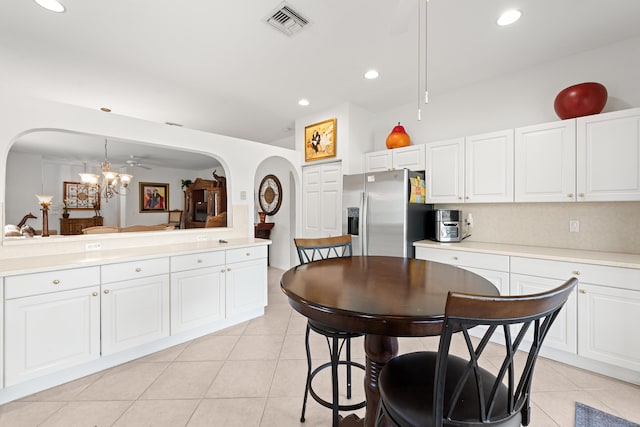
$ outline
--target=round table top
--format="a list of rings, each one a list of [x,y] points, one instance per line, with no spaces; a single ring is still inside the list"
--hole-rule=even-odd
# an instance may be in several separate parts
[[[498,289],[489,281],[476,274],[454,266],[423,260],[381,256],[353,256],[355,257],[333,258],[297,266],[289,270],[282,276],[281,287],[293,308],[310,319],[340,330],[387,336],[417,336],[440,335],[448,291],[495,296],[499,295]]]

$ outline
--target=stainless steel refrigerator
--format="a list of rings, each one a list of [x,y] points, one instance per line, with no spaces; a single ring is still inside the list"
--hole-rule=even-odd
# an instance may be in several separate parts
[[[419,177],[424,183],[424,172],[415,172],[405,169],[393,171],[343,176],[343,204],[342,223],[343,233],[352,235],[353,255],[381,255],[414,258],[413,242],[426,239],[426,211],[433,208],[433,205],[410,202],[411,188],[410,178]]]

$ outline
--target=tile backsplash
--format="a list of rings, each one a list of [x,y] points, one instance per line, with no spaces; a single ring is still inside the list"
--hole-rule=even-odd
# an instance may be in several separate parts
[[[460,204],[434,205],[438,209],[460,209],[465,219],[470,212],[473,217],[473,228],[470,240],[475,241],[589,250],[640,254],[640,202],[615,202],[581,203],[519,203],[497,204]],[[577,220],[579,224],[579,232],[569,232],[569,220]]]

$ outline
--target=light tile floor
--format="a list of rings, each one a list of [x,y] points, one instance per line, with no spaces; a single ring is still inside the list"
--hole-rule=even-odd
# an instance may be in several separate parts
[[[313,427],[330,425],[330,411],[310,399],[305,424],[299,422],[306,367],[304,341],[306,319],[291,309],[279,288],[281,270],[269,269],[269,303],[264,316],[84,378],[38,393],[0,407],[0,426],[15,427],[29,426],[64,427],[118,426],[188,427],[205,426],[243,427],[254,426],[302,426]],[[640,387],[541,358],[537,365],[533,385],[532,427],[574,426],[575,401],[579,401],[640,424]],[[405,352],[437,348],[437,338],[400,338],[400,352]],[[327,353],[324,341],[316,335],[312,342],[313,358],[325,358]],[[363,341],[359,339],[353,345],[354,359],[364,363]],[[353,399],[363,399],[363,387],[355,387]],[[328,377],[320,378],[320,389],[329,390]],[[353,384],[362,384],[362,376],[357,369]],[[356,412],[363,415],[364,409]]]

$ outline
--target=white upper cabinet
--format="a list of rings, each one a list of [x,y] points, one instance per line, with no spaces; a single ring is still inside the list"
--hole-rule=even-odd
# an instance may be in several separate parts
[[[458,138],[449,140],[430,143],[426,144],[426,184],[427,188],[426,203],[459,203],[463,202],[464,192],[464,138]]]
[[[465,202],[469,203],[508,202],[513,202],[513,153],[514,137],[513,129],[466,137],[465,142]]]
[[[425,144],[417,144],[404,147],[367,153],[365,155],[365,172],[377,172],[390,170],[403,169],[405,168],[414,171],[421,171],[425,170]]]
[[[514,198],[515,202],[564,202],[576,200],[576,168],[575,164],[576,148],[575,140],[576,136],[576,119],[571,119],[515,129],[515,159]]]
[[[640,108],[626,110],[577,118],[577,185],[578,201],[635,201],[640,200]]]

